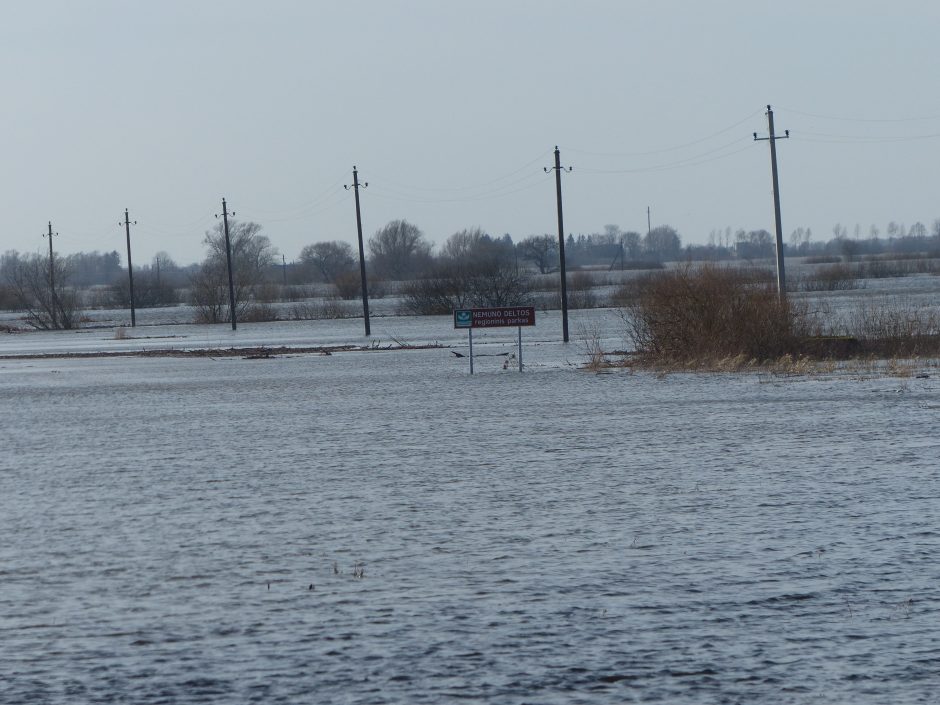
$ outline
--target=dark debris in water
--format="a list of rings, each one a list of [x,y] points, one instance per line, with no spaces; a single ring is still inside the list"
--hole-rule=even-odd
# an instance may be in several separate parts
[[[404,350],[433,349],[444,347],[438,343],[422,345],[398,344],[385,346],[363,345],[310,346],[247,347],[179,349],[153,349],[113,351],[14,354],[0,356],[3,359],[19,360],[42,359],[79,359],[125,357],[164,358],[207,358],[240,357],[244,359],[270,359],[280,355],[316,354],[323,355],[331,355],[338,352],[374,352]]]

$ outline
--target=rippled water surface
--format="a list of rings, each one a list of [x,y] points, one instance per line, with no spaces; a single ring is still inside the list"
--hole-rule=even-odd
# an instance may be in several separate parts
[[[476,375],[446,349],[303,355],[273,358],[0,360],[0,403],[3,415],[0,484],[0,701],[6,703],[302,703],[621,703],[935,703],[940,684],[940,561],[940,442],[940,378],[863,378],[847,374],[810,377],[592,374],[577,368],[584,356],[558,345],[534,345],[524,353],[532,366],[523,374],[501,369],[511,344],[481,346]]]

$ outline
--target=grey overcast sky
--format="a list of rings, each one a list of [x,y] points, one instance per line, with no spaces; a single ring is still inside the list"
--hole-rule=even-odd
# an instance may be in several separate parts
[[[52,220],[59,252],[125,250],[119,222],[126,206],[138,224],[132,231],[135,264],[145,264],[162,249],[183,265],[203,258],[202,237],[226,197],[237,218],[257,221],[290,262],[306,243],[336,239],[355,243],[354,203],[346,190],[354,163],[370,186],[361,193],[365,237],[392,219],[405,218],[438,244],[459,229],[474,227],[516,238],[557,231],[553,177],[544,173],[556,144],[573,172],[564,176],[565,230],[576,234],[602,231],[606,223],[645,233],[647,205],[654,224],[673,224],[686,242],[706,242],[712,228],[774,229],[768,142],[753,142],[752,133],[767,134],[766,104],[773,104],[778,132],[790,129],[792,138],[778,144],[784,234],[809,226],[818,240],[831,237],[833,224],[885,231],[887,222],[931,224],[940,214],[940,94],[936,86],[940,71],[940,3],[935,0],[567,0],[329,0],[4,0],[0,5],[0,87],[5,103],[0,174],[0,250],[41,251],[47,221]]]

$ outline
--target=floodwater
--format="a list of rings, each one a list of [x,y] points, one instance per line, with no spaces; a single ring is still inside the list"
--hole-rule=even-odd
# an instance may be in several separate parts
[[[556,344],[542,324],[524,334],[525,373],[514,371],[514,332],[479,339],[474,376],[448,346],[465,353],[465,337],[431,320],[394,323],[414,340],[445,337],[448,347],[276,357],[271,360],[138,358],[0,360],[0,537],[0,702],[5,703],[746,703],[930,703],[940,689],[940,504],[940,375],[903,378],[842,373],[813,376],[593,374],[584,370],[579,344]],[[44,333],[43,345],[118,348],[129,342]],[[0,353],[23,352],[39,337],[4,337]],[[272,339],[272,328],[244,326],[241,340]]]

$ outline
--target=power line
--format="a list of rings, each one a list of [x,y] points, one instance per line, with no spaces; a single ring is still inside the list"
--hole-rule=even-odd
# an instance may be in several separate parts
[[[447,187],[432,187],[412,186],[405,184],[398,184],[398,188],[404,191],[449,192],[470,191],[480,191],[494,186],[494,185],[511,178],[523,172],[527,172],[532,166],[543,159],[550,151],[541,153],[526,163],[510,172],[489,181],[467,186]],[[505,184],[497,188],[502,188],[506,186]]]
[[[729,152],[712,157],[712,155],[742,143],[740,138],[695,156],[672,162],[645,167],[638,167],[618,169],[609,169],[579,168],[579,172],[594,174],[611,174],[644,173],[669,170],[700,165],[720,160],[734,155],[749,149],[750,144]]]
[[[465,203],[492,200],[509,196],[540,185],[545,177],[530,174],[506,186],[509,190],[497,189],[487,193],[470,196],[441,198],[414,196],[398,190],[394,186],[381,185],[376,195],[384,196],[386,199],[417,203]],[[380,193],[383,188],[391,195]],[[526,184],[516,188],[509,188],[519,184]]]
[[[292,215],[301,216],[311,210],[316,211],[322,203],[333,197],[338,193],[343,195],[343,178],[341,177],[314,197],[304,201],[297,205],[281,209],[271,210],[255,208],[252,212],[260,215],[266,218],[271,215],[290,219]]]
[[[707,136],[685,143],[655,150],[638,152],[596,152],[573,149],[568,150],[577,154],[583,154],[589,156],[620,157],[632,157],[651,156],[680,150],[706,142],[714,138],[731,131],[744,124],[760,113],[760,111],[755,111],[738,121],[722,129]]]
[[[818,143],[831,143],[872,144],[917,141],[930,139],[934,139],[940,137],[940,133],[933,133],[917,135],[900,136],[856,135],[845,135],[829,133],[823,133],[800,130],[800,134],[801,140],[805,134],[810,138],[805,141],[810,141]],[[811,139],[820,137],[828,139]]]
[[[940,120],[940,115],[921,116],[898,118],[865,118],[842,116],[832,116],[802,111],[790,108],[782,108],[784,111],[808,117],[834,121],[866,123],[892,123],[915,122],[935,120]],[[781,109],[778,105],[778,110]]]

